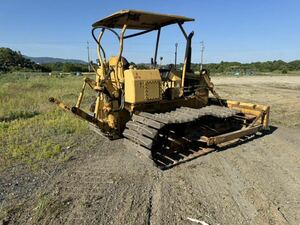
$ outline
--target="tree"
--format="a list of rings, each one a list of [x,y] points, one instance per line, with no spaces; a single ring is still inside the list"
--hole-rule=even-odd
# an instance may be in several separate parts
[[[6,72],[11,71],[20,70],[39,71],[47,71],[47,69],[37,64],[26,58],[22,55],[20,51],[14,51],[8,48],[0,48],[0,71]]]

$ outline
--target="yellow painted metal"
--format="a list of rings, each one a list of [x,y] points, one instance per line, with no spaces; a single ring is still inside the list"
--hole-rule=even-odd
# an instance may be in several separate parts
[[[84,93],[84,92],[86,85],[86,81],[84,81],[84,83],[82,87],[82,89],[77,100],[76,107],[79,108],[80,108],[80,107]]]
[[[118,28],[122,29],[124,24],[127,24],[129,29],[142,29],[140,30],[156,29],[159,27],[168,25],[176,23],[182,23],[192,21],[194,21],[194,19],[182,16],[173,15],[165,14],[161,14],[149,12],[134,10],[122,10],[115,13],[93,24],[92,26],[95,27],[103,26],[111,28]]]
[[[172,93],[171,96],[172,96],[171,99],[180,98],[178,97],[182,96],[183,91],[181,89],[181,78],[179,72],[175,71],[176,70],[171,70],[168,75],[167,78],[168,79],[163,80],[161,85],[162,91],[163,93],[167,92]]]
[[[100,102],[102,98],[103,100],[103,93],[98,92],[97,94],[95,107],[94,112],[95,118],[99,118],[99,113],[101,113],[100,108]],[[101,117],[102,119],[102,116]]]
[[[121,56],[123,51],[124,40],[124,36],[127,26],[127,24],[124,24],[121,32],[119,46],[119,52],[117,57],[117,61],[116,64],[117,68],[115,72],[116,76],[115,77],[117,85],[117,86],[120,90],[122,87],[120,83],[120,81],[119,77],[123,77],[123,73],[121,76],[119,73],[119,67],[123,67],[122,66],[120,63]]]
[[[52,97],[50,97],[49,100],[49,102],[56,104],[57,106],[66,111],[71,111],[71,108],[63,103],[64,102],[59,101],[59,100]]]
[[[209,77],[208,73],[205,72],[201,74],[202,77],[207,86],[210,91],[215,97],[217,100],[218,98],[218,100],[221,105],[220,99],[221,99],[219,95],[215,90],[214,85],[211,81],[210,77]]]
[[[75,107],[72,107],[72,108],[66,105],[62,102],[59,100],[54,98],[50,98],[49,101],[55,104],[59,107],[71,113],[72,113],[82,119],[89,122],[94,124],[101,128],[102,128],[106,125],[100,121],[96,119],[92,116],[88,114],[79,108]]]
[[[95,89],[96,85],[96,82],[95,81],[91,79],[86,77],[85,80],[86,83],[93,89]]]
[[[100,66],[96,71],[96,75],[95,73],[96,77],[95,78],[96,86],[99,86],[97,84],[98,80],[103,80],[105,75],[105,68]]]
[[[100,49],[102,47],[99,45],[101,44],[97,44],[97,53],[100,64],[100,68],[104,69],[106,63],[102,57]],[[98,38],[98,43],[100,43],[101,40],[104,33],[104,31],[101,31]]]
[[[125,78],[125,102],[132,103],[147,102],[158,101],[162,99],[161,88],[161,78],[159,70],[155,69],[144,70],[128,69],[130,70],[125,70],[124,74]]]
[[[186,73],[187,59],[186,57],[184,63],[183,68],[181,80],[181,88],[182,92],[181,92],[183,96],[184,92],[184,89],[183,91],[184,87]]]
[[[256,121],[261,124],[262,124],[264,129],[269,129],[269,120],[270,106],[267,106],[258,104],[246,103],[237,101],[227,100],[226,101],[227,107],[238,110],[247,115],[248,114],[253,115],[257,117],[259,117]]]
[[[116,82],[117,79],[118,79],[120,83],[124,83],[124,67],[126,62],[124,58],[121,58],[119,62],[118,61],[118,57],[116,56],[111,56],[109,60],[109,67],[113,69],[111,72],[111,78],[112,82]],[[116,78],[116,76],[117,76],[119,77]]]
[[[171,70],[168,76],[169,80],[173,82],[178,82],[175,84],[179,84],[174,86],[176,86],[180,85],[181,78],[177,71],[173,70]]]

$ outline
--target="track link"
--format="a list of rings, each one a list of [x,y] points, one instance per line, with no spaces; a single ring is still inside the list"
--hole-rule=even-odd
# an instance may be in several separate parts
[[[198,142],[196,144],[191,140],[181,135],[181,126],[194,123],[198,121],[203,117],[208,116],[220,119],[230,118],[239,113],[238,111],[224,107],[212,105],[197,109],[186,107],[180,107],[173,111],[165,113],[157,113],[153,114],[145,112],[138,113],[138,115],[134,114],[131,120],[126,124],[126,128],[122,134],[132,143],[139,145],[138,149],[142,148],[142,152],[147,154],[156,164],[159,168],[166,169],[208,153],[215,150],[215,148],[209,147],[202,145]]]

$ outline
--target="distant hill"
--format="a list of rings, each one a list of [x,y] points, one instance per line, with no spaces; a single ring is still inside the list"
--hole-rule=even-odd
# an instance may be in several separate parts
[[[24,57],[29,59],[34,62],[40,64],[57,63],[64,63],[81,64],[86,64],[88,63],[82,60],[74,59],[52,58],[54,57],[34,57],[24,56]]]

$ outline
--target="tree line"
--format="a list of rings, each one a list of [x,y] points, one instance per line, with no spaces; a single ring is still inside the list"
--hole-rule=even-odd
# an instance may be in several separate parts
[[[233,62],[229,62],[213,63],[205,64],[204,67],[210,71],[212,73],[222,73],[238,71],[251,72],[275,72],[288,73],[288,71],[300,71],[300,60],[296,60],[291,62],[285,62],[281,60],[274,60],[276,61],[259,62],[247,63]],[[199,64],[192,64],[192,68],[195,70],[199,70]]]
[[[59,62],[55,63],[50,63],[42,64],[42,66],[46,68],[49,71],[54,72],[52,71],[67,72],[88,72],[88,66],[87,64],[73,63],[66,63]]]
[[[29,72],[51,72],[55,71],[62,72],[87,72],[88,68],[87,64],[73,63],[62,63],[64,62],[54,63],[38,64],[23,56],[20,51],[13,51],[13,50],[9,48],[5,48],[1,47],[0,50],[0,72],[24,71]]]
[[[251,75],[252,73],[253,75],[259,72],[280,72],[284,74],[290,71],[300,71],[300,60],[297,60],[289,62],[285,62],[281,60],[274,60],[276,61],[258,62],[249,63],[231,62],[226,62],[222,61],[219,63],[210,63],[203,65],[203,69],[204,68],[208,70],[212,73],[218,73],[222,74],[239,72],[239,73]],[[149,64],[136,64],[132,62],[129,64],[133,65],[139,69],[149,68]],[[200,71],[200,63],[191,63],[191,69],[194,71]],[[184,64],[180,63],[182,64],[177,65],[177,69],[182,69]]]
[[[40,71],[44,72],[44,67],[35,63],[28,59],[24,57],[23,56],[20,51],[14,51],[8,48],[0,48],[0,72],[6,72],[19,70],[26,71]]]
[[[14,51],[8,48],[0,48],[0,72],[19,71],[26,71],[49,72],[57,71],[60,72],[88,72],[88,64],[72,63],[67,63],[63,62],[40,64],[35,63],[29,59],[24,57],[19,51]],[[212,73],[233,73],[254,74],[257,72],[277,72],[288,73],[288,71],[300,71],[300,60],[296,60],[291,62],[285,62],[281,60],[275,60],[277,61],[257,62],[250,63],[230,62],[210,63],[203,66],[207,69]],[[129,64],[134,65],[140,69],[144,69],[149,68],[149,64],[134,64],[133,62]],[[199,71],[200,65],[198,64],[192,63],[191,66],[194,71]],[[183,64],[179,64],[177,68],[182,68]]]

